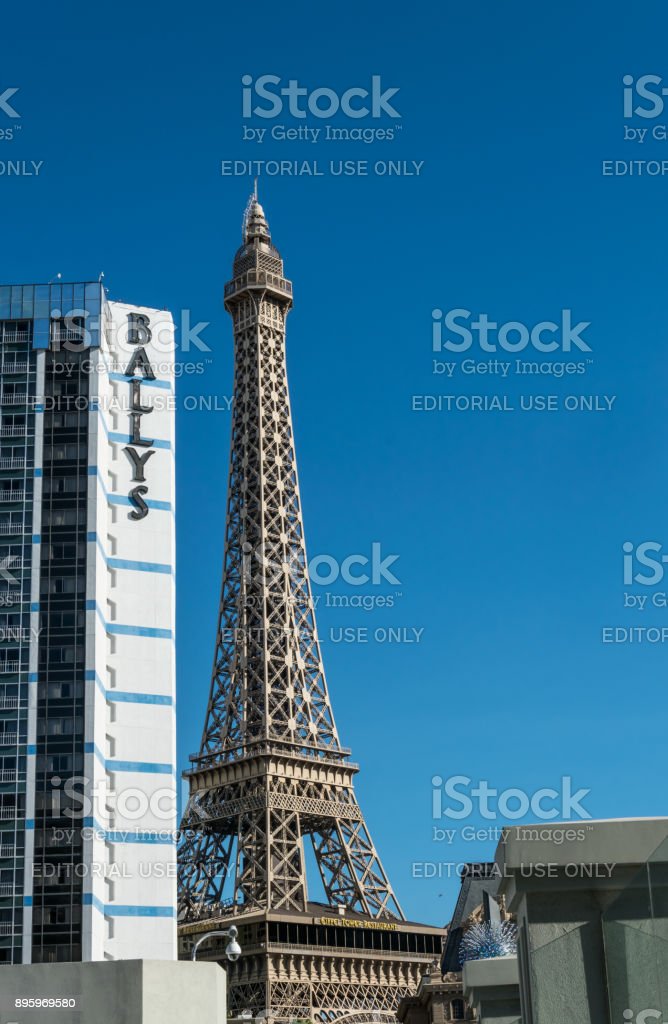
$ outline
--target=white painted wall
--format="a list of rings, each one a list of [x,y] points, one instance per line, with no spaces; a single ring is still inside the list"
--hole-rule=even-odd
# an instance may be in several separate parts
[[[174,332],[170,313],[111,301],[102,349],[90,355],[102,368],[90,379],[99,407],[90,413],[89,502],[89,564],[87,590],[87,676],[87,689],[85,774],[116,793],[116,809],[105,819],[105,807],[98,805],[83,855],[92,872],[84,881],[84,959],[176,959],[176,849],[173,837],[176,827],[175,670],[174,419]],[[128,315],[134,312],[147,316],[153,338],[144,346],[157,380],[140,382],[140,402],[154,411],[141,417],[141,438],[157,441],[145,467],[148,515],[138,521],[130,519],[133,466],[123,450],[130,442],[131,379],[124,375],[134,350],[127,337]],[[141,456],[150,449],[135,446]]]

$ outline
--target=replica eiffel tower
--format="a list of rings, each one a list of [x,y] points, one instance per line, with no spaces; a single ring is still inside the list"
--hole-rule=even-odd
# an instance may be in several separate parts
[[[179,912],[181,956],[206,932],[235,923],[244,955],[227,966],[230,1016],[267,1017],[283,1021],[393,1021],[399,999],[414,992],[425,969],[440,953],[443,930],[406,922],[375,849],[353,790],[353,778],[358,769],[339,740],[325,679],[307,565],[285,358],[286,317],[292,305],[292,290],[255,191],[244,215],[243,242],[234,259],[233,278],[225,287],[224,304],[233,319],[235,351],[234,396],[223,575],[211,688],[200,751],[192,757],[179,867]],[[322,885],[321,902],[309,901],[306,852],[309,845]],[[198,956],[223,961],[222,945],[210,944]]]

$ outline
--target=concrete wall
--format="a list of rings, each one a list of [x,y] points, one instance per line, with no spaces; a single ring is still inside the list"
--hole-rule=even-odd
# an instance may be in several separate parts
[[[463,987],[468,1003],[476,1009],[480,1024],[520,1024],[520,1010],[518,962],[517,957],[501,957],[465,962],[463,970]]]
[[[226,1024],[226,977],[224,969],[213,963],[201,963],[134,960],[84,963],[40,964],[0,968],[0,1023],[9,1024],[48,1024],[52,1021],[81,1024]],[[73,998],[77,1005],[68,1009],[16,1007],[16,999],[35,998]]]
[[[616,1024],[623,1020],[642,1020],[644,1011],[656,1011],[663,1020],[668,1011],[668,819],[639,819],[591,822],[583,829],[561,824],[509,828],[496,853],[502,877],[501,887],[510,910],[517,916],[521,998],[524,1024],[563,1024],[566,1020],[583,1024]]]

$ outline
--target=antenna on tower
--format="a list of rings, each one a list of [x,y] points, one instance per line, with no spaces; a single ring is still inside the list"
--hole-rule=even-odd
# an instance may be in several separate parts
[[[246,231],[251,209],[252,205],[253,205],[254,197],[251,195],[248,200],[245,208],[242,220],[242,241],[245,242],[246,240]]]
[[[258,198],[258,180],[255,176],[253,192],[250,196],[246,205],[242,222],[242,241],[246,241],[246,231],[248,222],[253,204],[257,202]]]

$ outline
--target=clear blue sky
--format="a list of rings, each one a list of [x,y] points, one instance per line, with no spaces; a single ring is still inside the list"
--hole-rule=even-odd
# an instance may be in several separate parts
[[[357,793],[394,886],[409,916],[439,923],[449,918],[457,883],[411,878],[412,862],[476,860],[493,856],[494,842],[432,842],[431,778],[461,775],[531,792],[572,775],[594,817],[665,814],[666,655],[662,645],[602,644],[602,626],[668,625],[668,612],[623,610],[622,543],[667,540],[666,388],[668,177],[602,176],[602,160],[668,158],[668,142],[623,142],[622,75],[668,75],[666,5],[653,1],[634,9],[606,4],[411,5],[410,10],[344,3],[319,9],[311,4],[121,3],[105,6],[65,2],[21,16],[16,6],[4,13],[0,92],[11,86],[22,126],[13,141],[0,141],[0,159],[44,161],[38,177],[1,178],[1,282],[89,279],[104,270],[111,297],[181,311],[210,324],[203,335],[212,350],[204,376],[182,379],[178,395],[230,395],[232,365],[231,329],[221,301],[251,180],[219,175],[222,159],[396,159],[425,162],[419,177],[261,177],[259,192],[296,293],[288,331],[289,367],[309,552],[346,557],[380,543],[402,585],[394,608],[371,612],[319,608],[319,623],[339,731],[363,766]],[[208,690],[222,554],[230,418],[228,412],[186,412],[178,413],[178,639],[180,763],[198,746]],[[461,308],[531,325],[569,308],[587,327],[593,362],[578,380],[444,379],[431,375],[431,310]],[[380,75],[401,115],[402,129],[393,143],[242,143],[241,78],[269,74],[342,91]],[[611,413],[415,413],[410,396],[423,393],[615,395]],[[417,644],[334,643],[329,631],[340,626],[423,628]]]

